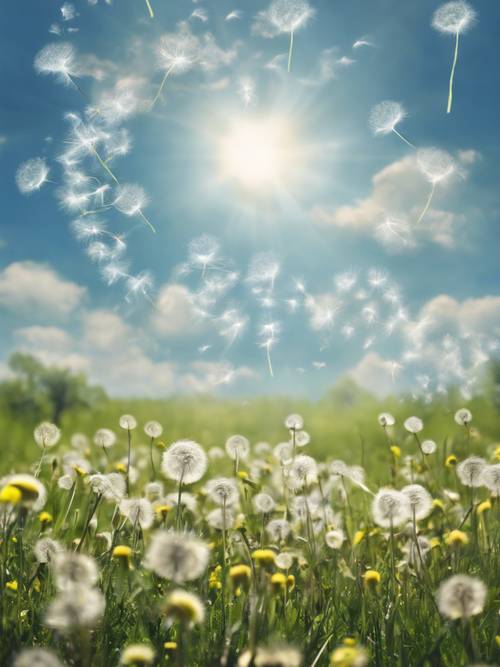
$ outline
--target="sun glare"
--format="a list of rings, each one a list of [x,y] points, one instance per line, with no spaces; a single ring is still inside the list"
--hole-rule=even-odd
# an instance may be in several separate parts
[[[289,125],[283,118],[244,120],[233,124],[220,143],[220,163],[222,174],[225,178],[236,180],[247,189],[259,189],[273,187],[286,180],[292,163],[292,155],[294,151],[294,141],[293,134]]]

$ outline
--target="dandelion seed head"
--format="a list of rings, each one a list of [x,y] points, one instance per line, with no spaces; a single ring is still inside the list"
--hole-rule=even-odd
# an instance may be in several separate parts
[[[308,445],[309,444],[311,439],[309,433],[303,430],[302,430],[295,432],[295,442],[296,446],[300,447],[304,447]]]
[[[263,646],[257,647],[254,655],[250,649],[241,654],[237,662],[238,667],[250,667],[250,665],[255,665],[255,667],[299,667],[302,663],[302,655],[300,651],[291,646],[278,644],[279,645]]]
[[[406,111],[400,103],[390,100],[386,100],[374,106],[371,110],[369,118],[369,124],[374,134],[388,134],[393,131],[396,127],[407,115]]]
[[[436,441],[431,440],[427,440],[423,441],[421,445],[421,448],[424,454],[429,455],[430,455],[436,452],[437,446],[435,442]]]
[[[454,419],[457,424],[461,426],[465,426],[469,424],[472,420],[472,415],[470,411],[466,408],[461,408],[454,414]]]
[[[106,449],[112,447],[116,442],[116,434],[112,430],[105,428],[101,428],[96,431],[94,438],[94,442],[97,446],[102,447]]]
[[[122,475],[118,473],[100,474],[98,473],[90,476],[89,483],[94,493],[101,495],[104,499],[118,503],[125,495],[126,489],[126,482]]]
[[[406,522],[411,516],[410,503],[408,497],[401,492],[396,490],[387,488],[379,490],[373,501],[372,508],[372,512],[375,523],[380,526],[386,528],[399,526]]]
[[[294,413],[287,416],[284,422],[285,427],[291,431],[298,431],[303,429],[304,424],[304,420],[302,416],[296,413]]]
[[[266,527],[266,531],[270,539],[274,542],[281,542],[286,540],[291,533],[292,528],[290,523],[285,519],[273,519],[267,523]]]
[[[146,553],[144,565],[160,577],[180,583],[197,579],[204,573],[208,564],[209,552],[207,544],[192,534],[161,530],[154,533]]]
[[[63,667],[63,665],[58,658],[55,653],[47,649],[36,647],[24,649],[19,653],[17,654],[13,662],[12,667]]]
[[[52,447],[56,445],[60,439],[61,433],[59,429],[55,424],[48,422],[42,422],[34,429],[34,438],[37,445],[41,448]]]
[[[242,435],[237,434],[229,437],[225,444],[225,448],[228,455],[232,460],[245,460],[248,456],[250,449],[250,445],[249,441],[246,437]]]
[[[163,427],[158,421],[152,420],[145,423],[144,430],[146,435],[152,438],[157,438],[161,436],[163,432]]]
[[[481,485],[482,475],[487,464],[483,458],[475,456],[470,456],[457,465],[456,470],[457,475],[460,481],[464,486],[473,487],[477,487]]]
[[[235,516],[231,509],[220,507],[209,512],[206,517],[208,525],[212,528],[219,531],[231,529],[235,523]]]
[[[416,434],[423,430],[423,422],[420,418],[413,416],[406,419],[404,423],[404,427],[409,433]]]
[[[161,468],[164,475],[168,478],[186,484],[191,484],[201,479],[205,473],[208,463],[206,454],[202,447],[196,442],[188,440],[181,440],[172,444],[163,455],[162,459]]]
[[[293,456],[293,446],[291,442],[282,442],[275,446],[273,450],[273,456],[282,464],[287,464],[292,460]]]
[[[345,540],[345,535],[343,530],[339,529],[333,529],[335,530],[330,530],[325,533],[325,542],[329,548],[334,549],[340,549],[342,545]]]
[[[254,508],[256,512],[263,514],[268,514],[274,511],[276,504],[273,498],[269,493],[262,492],[255,495],[252,499],[252,503]]]
[[[61,593],[52,601],[47,610],[45,618],[45,624],[49,627],[58,630],[63,633],[72,631],[77,628],[90,628],[95,626],[103,616],[105,607],[105,599],[101,592],[95,589],[78,586],[70,592],[65,593]]]
[[[119,505],[120,513],[127,518],[134,527],[139,527],[144,530],[150,528],[153,523],[154,517],[154,511],[150,501],[145,498],[126,498],[121,501]]]
[[[385,412],[379,414],[378,419],[379,424],[384,427],[387,426],[389,427],[394,425],[396,420],[392,414]]]
[[[287,483],[293,489],[300,489],[316,482],[317,480],[318,470],[316,460],[310,456],[304,455],[301,454],[295,457],[290,466]]]
[[[33,548],[34,555],[38,563],[43,564],[51,562],[57,554],[62,553],[64,549],[62,545],[57,541],[48,537],[43,537],[38,539]]]
[[[238,487],[235,480],[233,478],[219,477],[208,481],[206,487],[207,493],[211,500],[219,505],[225,506],[229,507],[239,502],[239,494]]]
[[[451,34],[462,34],[471,28],[476,20],[477,14],[473,7],[469,3],[461,0],[444,3],[435,12],[432,19],[432,27],[441,32]]]
[[[409,500],[412,514],[417,520],[421,520],[427,517],[431,513],[433,506],[433,502],[432,497],[428,491],[422,486],[418,484],[411,484],[404,487],[401,491]]]
[[[442,583],[439,588],[437,594],[437,599],[438,607],[442,615],[453,620],[461,618],[469,618],[482,612],[486,598],[487,590],[485,584],[478,578],[465,575],[454,575]]]
[[[99,574],[95,560],[87,555],[73,552],[56,552],[51,560],[57,589],[63,592],[71,592],[79,588],[86,588],[94,586],[98,580]]]

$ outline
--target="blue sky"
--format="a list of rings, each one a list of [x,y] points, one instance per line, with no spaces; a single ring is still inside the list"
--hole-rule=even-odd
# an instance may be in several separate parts
[[[74,1],[75,17],[63,21],[60,2],[24,3],[22,21],[15,2],[4,7],[0,63],[4,91],[0,120],[3,213],[0,232],[0,372],[13,349],[31,351],[46,361],[82,370],[113,393],[166,395],[173,392],[214,391],[229,394],[272,392],[317,396],[346,373],[367,388],[383,394],[405,387],[429,397],[449,380],[460,383],[466,395],[474,389],[485,359],[495,354],[500,327],[498,224],[500,213],[498,151],[499,72],[498,68],[500,7],[494,2],[473,2],[479,20],[461,39],[452,114],[444,113],[454,38],[437,33],[430,25],[437,2],[400,3],[393,0],[312,1],[316,15],[296,35],[291,74],[286,73],[287,34],[267,39],[251,30],[257,13],[267,9],[268,2],[154,1],[155,17],[149,20],[145,2],[124,0],[111,4]],[[90,261],[86,244],[75,238],[70,224],[79,214],[62,209],[59,199],[66,178],[58,158],[67,148],[68,112],[82,114],[84,123],[101,125],[101,118],[84,116],[89,103],[74,87],[34,72],[33,59],[50,42],[72,42],[77,52],[78,83],[94,106],[122,91],[131,91],[139,106],[122,124],[105,127],[110,136],[125,128],[133,141],[130,151],[110,163],[121,182],[141,185],[150,199],[144,212],[157,229],[153,235],[138,217],[127,217],[110,208],[99,214],[111,233],[125,237],[128,277],[149,271],[155,282],[144,298],[129,297],[126,277],[111,286],[101,279],[103,265]],[[374,137],[367,120],[372,107],[385,99],[401,102],[408,114],[398,127],[418,148],[437,147],[453,156],[454,174],[437,188],[429,213],[421,223],[416,223],[430,188],[418,167],[415,152],[392,134]],[[247,126],[265,146],[284,133],[276,178],[249,187],[240,177],[249,166],[241,155],[228,167],[223,148],[237,139]],[[155,47],[163,34],[182,31],[196,35],[201,50],[191,71],[168,78],[160,104],[146,111],[163,75],[155,63]],[[216,238],[221,248],[217,260],[205,273],[195,268],[187,274],[175,270],[187,260],[189,242],[203,234]],[[15,183],[17,166],[33,157],[43,157],[50,168],[49,181],[38,191],[23,197]],[[258,253],[268,253],[281,268],[272,288],[248,280],[248,267]],[[234,272],[235,284],[218,300],[200,305],[207,279],[225,278]],[[389,216],[405,226],[404,247],[381,241],[380,226]],[[261,325],[279,321],[281,331],[270,347],[274,377],[269,373]],[[234,310],[246,325],[231,346],[221,333]],[[85,159],[78,168],[103,184],[112,184],[95,159]],[[338,290],[339,279],[348,272],[357,278],[351,289]],[[384,284],[374,289],[369,280],[375,268],[384,273]],[[246,104],[241,95],[242,82],[252,82],[252,100]],[[442,361],[449,353],[455,374],[445,375]],[[242,12],[239,19],[224,20],[235,8]],[[205,21],[191,14],[200,9]],[[358,39],[369,43],[353,49]]]

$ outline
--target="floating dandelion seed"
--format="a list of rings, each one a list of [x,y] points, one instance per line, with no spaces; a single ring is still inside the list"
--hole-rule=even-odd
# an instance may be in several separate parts
[[[372,130],[375,135],[386,135],[392,132],[398,136],[402,141],[415,150],[414,145],[395,128],[408,114],[399,102],[387,100],[374,106],[371,110],[369,118],[369,123]]]
[[[429,209],[434,195],[436,185],[444,181],[456,171],[455,163],[450,154],[443,150],[432,147],[418,150],[417,155],[417,166],[431,184],[431,190],[425,206],[418,219],[417,223],[421,222]]]
[[[44,159],[42,158],[32,158],[21,164],[17,170],[15,178],[19,191],[23,194],[28,194],[40,189],[48,179],[49,169]]]
[[[451,113],[452,108],[454,75],[458,57],[459,36],[471,28],[476,18],[476,13],[470,4],[462,0],[446,2],[438,8],[433,15],[432,26],[437,30],[443,33],[455,35],[455,48],[449,82],[449,90],[447,106],[447,114]]]
[[[171,75],[179,75],[188,71],[193,68],[199,58],[200,46],[199,40],[195,36],[190,33],[188,28],[183,27],[176,33],[168,33],[162,36],[156,48],[156,52],[158,68],[165,72],[157,92],[151,104],[151,109],[154,107],[161,95],[162,91],[167,79]]]
[[[275,321],[273,322],[268,322],[262,325],[261,326],[258,333],[261,340],[259,347],[266,349],[266,354],[269,372],[272,378],[274,375],[271,357],[271,348],[278,342],[281,329],[281,324]]]
[[[115,198],[113,202],[113,206],[122,213],[127,216],[134,216],[139,215],[146,224],[155,232],[155,229],[143,213],[143,209],[147,206],[148,198],[143,188],[134,184],[125,184],[116,186],[115,193]]]
[[[268,9],[258,14],[253,27],[254,32],[265,37],[275,37],[277,34],[290,33],[290,42],[288,58],[288,72],[291,72],[291,66],[295,33],[300,29],[306,26],[315,13],[314,9],[311,6],[306,0],[274,0],[270,5]]]
[[[208,267],[215,265],[218,259],[220,248],[218,241],[213,237],[205,234],[192,240],[188,246],[188,258],[189,264],[195,268],[201,268],[202,272],[202,280],[204,277]]]

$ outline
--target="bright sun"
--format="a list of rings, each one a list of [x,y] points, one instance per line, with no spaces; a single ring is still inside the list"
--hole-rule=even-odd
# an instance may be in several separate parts
[[[233,124],[221,142],[220,149],[220,165],[224,178],[234,178],[247,189],[261,189],[275,186],[287,179],[287,175],[290,171],[294,145],[293,134],[290,127],[284,119],[274,117],[266,119],[257,119],[240,121]]]

